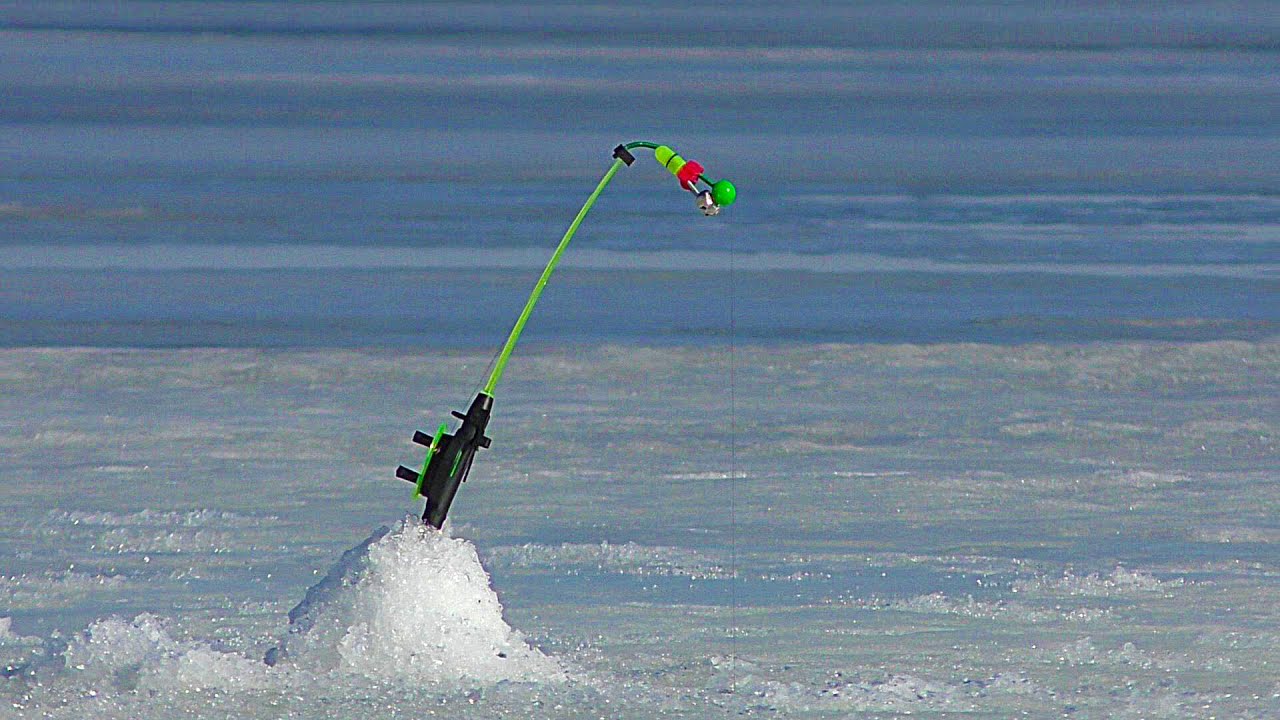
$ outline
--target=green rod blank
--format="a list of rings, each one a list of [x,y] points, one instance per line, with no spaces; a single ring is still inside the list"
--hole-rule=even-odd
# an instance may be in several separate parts
[[[616,159],[589,197],[567,230],[535,286],[502,349],[483,391],[486,395],[493,396],[494,390],[502,375],[521,334],[544,288],[559,262],[569,243],[597,199],[616,174],[625,164],[622,159]]]

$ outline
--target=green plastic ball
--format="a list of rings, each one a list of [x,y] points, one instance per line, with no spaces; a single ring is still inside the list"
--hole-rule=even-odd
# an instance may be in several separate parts
[[[736,198],[736,189],[734,185],[727,180],[721,180],[716,182],[712,186],[712,197],[714,202],[719,206],[724,207],[733,204]]]

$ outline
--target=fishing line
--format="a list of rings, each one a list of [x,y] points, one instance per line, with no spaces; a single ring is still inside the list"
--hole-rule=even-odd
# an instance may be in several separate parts
[[[738,619],[738,586],[736,516],[737,481],[736,440],[736,271],[734,247],[731,242],[729,249],[729,359],[728,365],[729,411],[730,486],[729,491],[730,521],[730,594],[731,600],[730,627],[730,693],[736,696],[736,678]]]

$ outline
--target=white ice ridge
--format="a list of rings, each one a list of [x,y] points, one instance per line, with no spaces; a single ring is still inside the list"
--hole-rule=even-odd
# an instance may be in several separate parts
[[[699,579],[730,577],[729,569],[715,558],[694,550],[665,546],[646,546],[631,542],[619,544],[601,542],[597,544],[564,543],[556,546],[536,544],[493,547],[488,554],[490,561],[512,567],[547,567],[575,573],[582,569],[592,568],[601,571],[642,576],[682,576]]]
[[[315,587],[290,615],[291,631],[278,650],[268,654],[268,662],[305,670],[349,673],[379,680],[436,683],[558,682],[567,678],[559,662],[531,646],[503,620],[501,606],[472,543],[428,527],[410,517],[392,532],[380,531],[345,556],[324,581]]]
[[[192,691],[206,689],[243,690],[266,687],[270,680],[268,668],[243,655],[218,650],[203,642],[177,640],[170,633],[165,620],[143,613],[130,622],[115,616],[96,622],[70,642],[64,654],[67,670],[83,675],[90,685],[113,684],[121,689]]]

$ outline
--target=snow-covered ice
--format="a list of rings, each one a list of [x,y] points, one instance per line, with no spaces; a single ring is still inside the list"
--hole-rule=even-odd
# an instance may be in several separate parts
[[[1280,711],[1276,669],[1280,599],[1275,444],[1280,346],[1273,342],[1162,344],[578,348],[517,356],[490,426],[495,440],[458,496],[447,532],[425,531],[409,514],[419,509],[390,471],[417,454],[407,435],[468,399],[457,380],[481,376],[488,355],[341,351],[12,349],[0,351],[4,476],[0,489],[0,645],[2,717],[261,717],[699,717],[722,712],[810,717],[974,714],[993,717],[1267,717]],[[735,367],[733,412],[723,391],[729,362]]]

